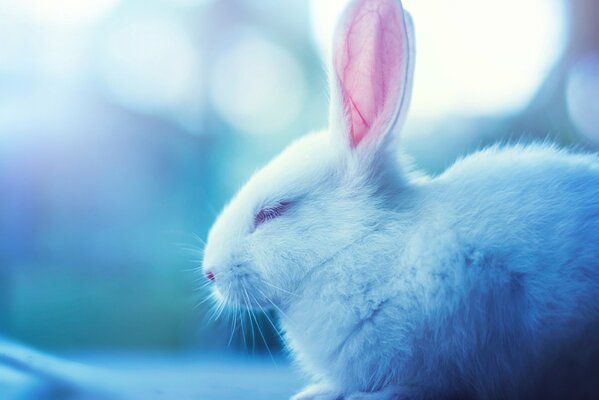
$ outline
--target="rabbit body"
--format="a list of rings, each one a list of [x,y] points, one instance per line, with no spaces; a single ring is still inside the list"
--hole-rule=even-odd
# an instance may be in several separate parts
[[[545,145],[488,148],[459,161],[438,177],[407,182],[394,203],[384,205],[374,199],[366,199],[356,207],[366,217],[363,236],[328,260],[302,286],[302,296],[291,303],[282,321],[291,349],[307,370],[343,395],[363,391],[374,392],[388,386],[397,386],[397,394],[411,398],[469,397],[492,398],[525,396],[528,383],[544,371],[540,368],[557,353],[552,350],[581,335],[589,323],[599,318],[599,161],[595,155],[570,154]]]

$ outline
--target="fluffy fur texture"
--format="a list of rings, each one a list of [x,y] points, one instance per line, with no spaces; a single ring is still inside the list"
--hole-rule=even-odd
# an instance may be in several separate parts
[[[494,398],[530,396],[565,349],[597,326],[599,311],[599,156],[592,154],[571,153],[546,144],[489,148],[460,160],[438,177],[419,177],[405,172],[396,156],[395,137],[407,110],[413,71],[413,36],[410,20],[397,0],[356,0],[350,5],[337,30],[333,65],[351,65],[345,74],[334,71],[331,84],[331,118],[329,131],[304,136],[252,177],[220,215],[209,234],[203,268],[215,275],[215,292],[224,302],[264,308],[272,306],[282,311],[281,322],[290,350],[317,384],[296,395],[295,399]],[[256,214],[263,208],[273,208],[288,202],[281,216],[256,224]],[[366,56],[351,56],[357,51],[368,51]],[[383,32],[400,35],[391,41]]]

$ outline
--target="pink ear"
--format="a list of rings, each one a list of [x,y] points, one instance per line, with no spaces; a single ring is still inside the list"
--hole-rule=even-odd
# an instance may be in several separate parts
[[[409,53],[408,48],[408,37],[402,7],[399,0],[355,0],[349,7],[337,30],[333,51],[333,67],[338,80],[340,96],[344,106],[347,131],[351,147],[355,148],[364,140],[381,139],[393,126],[399,113],[408,84]]]

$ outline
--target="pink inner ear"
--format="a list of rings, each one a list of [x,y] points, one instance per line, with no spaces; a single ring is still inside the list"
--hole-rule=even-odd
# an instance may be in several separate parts
[[[345,107],[350,143],[354,148],[364,139],[370,136],[385,135],[390,128],[395,119],[405,87],[405,78],[408,62],[407,41],[402,9],[399,0],[357,0],[351,6],[335,39],[334,56],[334,68],[339,80],[342,99]]]

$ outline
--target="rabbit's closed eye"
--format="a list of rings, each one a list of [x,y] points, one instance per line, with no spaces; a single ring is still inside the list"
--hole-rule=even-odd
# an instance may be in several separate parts
[[[287,201],[283,201],[278,203],[273,206],[265,207],[259,210],[256,214],[254,218],[254,224],[256,228],[263,224],[280,216],[289,208],[291,202]]]

